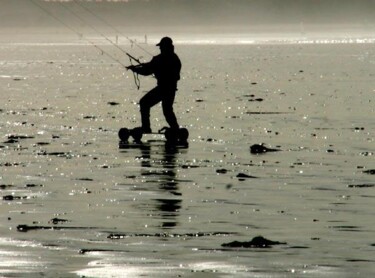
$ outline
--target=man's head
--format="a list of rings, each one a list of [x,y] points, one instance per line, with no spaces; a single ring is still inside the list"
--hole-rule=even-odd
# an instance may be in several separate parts
[[[159,46],[162,53],[169,52],[173,52],[174,48],[172,39],[169,37],[163,37],[160,41],[156,46]]]

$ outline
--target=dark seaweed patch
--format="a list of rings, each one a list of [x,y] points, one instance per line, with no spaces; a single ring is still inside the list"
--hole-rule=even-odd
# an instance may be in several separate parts
[[[1,167],[8,167],[19,166],[22,164],[15,162],[16,163],[6,162],[5,163],[1,163],[0,166]]]
[[[287,243],[283,242],[269,240],[261,236],[256,236],[258,237],[254,237],[251,241],[243,242],[235,241],[227,243],[225,243],[221,245],[222,247],[237,248],[269,248],[273,246],[274,245],[284,245]]]
[[[38,142],[34,144],[36,145],[34,146],[43,146],[51,144],[48,142]]]
[[[187,233],[183,234],[169,233],[164,233],[146,234],[138,233],[134,234],[126,233],[120,233],[112,234],[108,235],[107,239],[122,239],[132,237],[144,237],[171,238],[195,238],[200,237],[221,236],[225,236],[232,235],[235,233],[221,232],[199,232],[195,233]]]
[[[248,101],[256,101],[260,102],[264,100],[263,98],[256,98],[254,94],[250,94],[246,95],[242,95],[244,96],[242,97],[249,98]],[[237,99],[242,100],[242,98],[241,97],[237,97]],[[253,84],[254,85],[257,83]]]
[[[370,260],[360,259],[349,259],[345,261],[350,262],[374,262],[374,260]]]
[[[9,135],[8,138],[10,140],[18,140],[27,139],[31,139],[35,138],[34,136],[22,135]]]
[[[362,172],[364,173],[372,175],[375,175],[375,169],[369,169],[371,170],[366,170]]]
[[[253,115],[266,115],[281,114],[289,114],[289,112],[257,112],[249,111],[247,112],[246,113],[246,114]]]
[[[126,251],[120,250],[122,251],[111,249],[98,249],[92,248],[94,249],[81,249],[79,250],[79,254],[84,254],[92,252],[122,252],[120,253],[128,252]]]
[[[30,188],[35,187],[43,187],[43,185],[41,184],[27,184],[24,186]]]
[[[83,181],[93,181],[93,179],[89,178],[79,178],[76,180]]]
[[[226,169],[218,169],[217,168],[216,173],[221,174],[225,174],[229,171]]]
[[[18,200],[25,199],[28,198],[24,196],[22,197],[20,196],[6,195],[4,197],[3,195],[3,200],[9,201]]]
[[[12,144],[20,142],[19,141],[15,139],[9,139],[9,140],[2,142],[5,144]]]
[[[36,154],[41,155],[50,156],[63,157],[69,159],[73,157],[74,156],[70,153],[66,152],[53,152],[41,151]]]
[[[280,149],[269,148],[265,146],[262,144],[255,144],[251,146],[250,147],[250,153],[253,154],[263,154],[269,152],[273,152],[280,151]]]
[[[329,191],[337,191],[337,189],[330,188],[316,187],[317,188],[312,188],[312,190]]]
[[[22,225],[18,225],[17,227],[17,231],[22,232],[26,232],[34,230],[38,230],[53,229],[53,227],[41,226],[36,226]]]
[[[49,223],[56,224],[69,222],[69,220],[58,218],[54,218],[50,220]]]
[[[337,230],[341,231],[358,232],[364,231],[358,226],[352,226],[348,225],[344,225],[342,226],[329,226],[329,228],[337,229]]]
[[[47,247],[61,247],[61,245],[54,243],[41,243],[42,246]]]
[[[254,179],[252,178],[257,178],[257,177],[249,175],[242,173],[238,173],[236,177],[241,181],[243,181],[250,178]]]
[[[32,226],[24,224],[22,224],[17,226],[17,231],[20,232],[26,232],[38,230],[84,230],[99,229],[96,227],[84,227],[66,226]]]
[[[198,165],[181,165],[181,168],[184,169],[189,169],[202,167]]]
[[[356,185],[348,185],[349,188],[368,188],[375,187],[375,184],[360,184]]]

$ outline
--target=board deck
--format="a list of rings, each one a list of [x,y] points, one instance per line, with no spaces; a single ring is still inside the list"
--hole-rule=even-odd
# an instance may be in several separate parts
[[[137,128],[130,129],[126,128],[121,128],[118,133],[119,138],[123,142],[127,142],[131,136],[135,142],[141,142],[141,140],[143,136],[148,134],[153,135],[161,135],[169,142],[182,143],[187,142],[188,136],[189,138],[189,133],[187,129],[185,128],[181,128],[177,130],[173,130],[169,128],[164,128],[161,130],[165,132],[157,132],[143,133],[141,128],[137,126]]]

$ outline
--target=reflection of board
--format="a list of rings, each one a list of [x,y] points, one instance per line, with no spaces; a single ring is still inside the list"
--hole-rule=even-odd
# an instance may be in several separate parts
[[[189,138],[189,133],[187,129],[185,128],[181,128],[177,130],[176,130],[169,128],[164,128],[157,133],[150,133],[153,134],[162,134],[168,142],[183,143],[187,142],[188,136]],[[122,142],[127,142],[129,139],[129,137],[132,137],[135,142],[140,142],[144,134],[150,134],[148,133],[143,133],[141,128],[137,126],[137,128],[130,129],[126,128],[121,128],[118,133],[119,137]]]

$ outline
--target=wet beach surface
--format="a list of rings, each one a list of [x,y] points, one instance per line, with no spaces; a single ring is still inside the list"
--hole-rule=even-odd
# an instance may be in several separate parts
[[[375,274],[375,225],[373,219],[375,199],[374,152],[375,53],[372,44],[240,45],[177,45],[176,50],[183,63],[183,72],[175,107],[181,124],[190,130],[189,146],[169,146],[159,135],[146,135],[143,145],[131,144],[120,146],[117,133],[120,128],[139,126],[138,99],[155,84],[153,79],[141,78],[141,91],[136,90],[131,73],[125,71],[91,46],[77,45],[41,45],[1,44],[0,49],[0,129],[1,133],[0,144],[0,275],[4,277],[41,277],[54,275],[64,277],[369,277]],[[152,111],[154,131],[166,125],[158,105]],[[277,244],[253,244],[259,235]],[[145,56],[139,49],[128,49],[136,56]],[[252,151],[253,145],[267,147],[259,152]],[[149,45],[150,52],[158,50]]]

